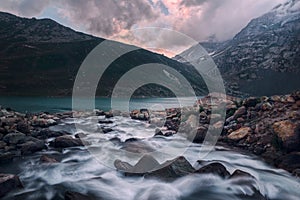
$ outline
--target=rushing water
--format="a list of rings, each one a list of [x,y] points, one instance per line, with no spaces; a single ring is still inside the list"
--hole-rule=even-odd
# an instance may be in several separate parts
[[[114,131],[106,134],[94,132],[84,132],[89,135],[84,139],[89,141],[89,145],[85,147],[67,148],[60,151],[50,148],[46,151],[37,153],[31,156],[21,158],[9,164],[4,164],[0,165],[0,171],[6,173],[15,173],[19,175],[23,183],[25,188],[11,193],[4,199],[12,199],[14,195],[16,199],[63,199],[64,191],[69,190],[113,200],[174,200],[180,199],[193,200],[213,200],[244,199],[237,196],[247,194],[251,195],[253,186],[269,199],[275,200],[295,200],[299,199],[300,193],[300,182],[284,170],[276,169],[264,163],[257,157],[253,155],[246,155],[218,147],[206,157],[201,159],[207,164],[212,161],[217,161],[223,164],[231,174],[236,169],[243,170],[253,175],[257,181],[241,179],[227,180],[211,174],[203,175],[197,175],[195,174],[180,178],[172,182],[165,182],[157,179],[153,179],[138,177],[126,177],[112,166],[109,157],[114,159],[119,156],[113,153],[119,150],[120,146],[111,142],[107,142],[110,138],[114,138],[118,137],[121,141],[131,138],[141,138],[146,144],[159,151],[163,146],[168,146],[172,149],[180,146],[185,139],[178,135],[169,138],[157,137],[153,137],[155,127],[143,122],[135,121],[128,118],[120,117],[115,117],[111,119],[115,122],[105,126],[113,128]],[[63,123],[51,128],[54,130],[64,130],[73,134],[84,131],[75,128],[73,124],[89,126],[102,126],[85,119],[65,119]],[[203,164],[198,164],[200,144],[192,144],[183,154],[196,169],[200,168]],[[48,154],[62,161],[56,164],[40,164],[39,159],[42,154]],[[89,151],[90,147],[97,147],[101,149],[102,154],[96,154]],[[158,154],[156,158],[159,162],[163,162],[167,158]],[[136,160],[128,160],[131,164],[135,164]],[[118,157],[126,161],[126,157]],[[172,157],[172,151],[169,156]]]

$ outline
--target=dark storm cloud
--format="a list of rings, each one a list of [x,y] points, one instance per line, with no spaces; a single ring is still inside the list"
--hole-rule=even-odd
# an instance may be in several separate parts
[[[143,20],[147,20],[156,19],[158,16],[154,11],[150,3],[146,0],[93,0],[89,1],[83,0],[65,0],[60,2],[65,6],[63,10],[61,10],[65,16],[75,23],[83,24],[89,32],[101,34],[105,36],[110,36],[118,33],[125,29],[125,30],[129,30],[132,26],[138,23]]]
[[[288,0],[188,0],[50,0],[1,0],[0,6],[0,10],[11,12],[26,17],[40,16],[45,9],[54,9],[56,13],[50,17],[64,18],[72,28],[76,28],[97,36],[118,40],[129,43],[137,42],[136,45],[139,45],[135,35],[129,31],[136,28],[151,27],[156,27],[169,28],[187,35],[197,41],[204,41],[210,39],[213,35],[216,40],[223,41],[231,38],[247,25],[250,20],[259,16],[271,10],[274,6]],[[156,44],[159,48],[172,47],[181,47],[186,44],[176,37],[163,34],[155,31],[143,34],[140,38],[140,46],[144,42],[150,41],[157,40]],[[160,34],[161,38],[156,37]]]

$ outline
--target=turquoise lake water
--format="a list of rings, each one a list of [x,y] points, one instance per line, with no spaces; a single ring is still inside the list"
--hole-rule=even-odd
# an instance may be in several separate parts
[[[0,105],[5,108],[11,108],[14,110],[21,112],[49,112],[51,113],[56,112],[60,112],[72,110],[72,97],[0,97]],[[183,106],[192,106],[195,102],[195,98],[178,98],[180,99],[174,98],[141,98],[137,99],[131,99],[129,103],[130,110],[135,109],[145,108],[149,108],[155,110],[161,110],[165,108],[173,108]],[[111,98],[96,98],[95,103],[96,109],[99,109],[107,111],[111,109]],[[125,103],[125,99],[116,99],[115,102],[120,105]],[[81,99],[83,105],[89,99]]]

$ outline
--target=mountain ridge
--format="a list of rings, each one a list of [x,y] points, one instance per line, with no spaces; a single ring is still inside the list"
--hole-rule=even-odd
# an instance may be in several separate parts
[[[91,50],[104,41],[112,42],[117,48],[118,44],[128,46],[127,44],[111,41],[74,31],[67,27],[63,26],[52,20],[46,19],[33,19],[22,18],[6,13],[0,13],[0,44],[2,48],[0,51],[0,95],[22,95],[63,96],[70,96],[72,93],[72,89],[77,72],[81,64]],[[148,63],[157,63],[167,65],[181,72],[188,80],[198,95],[203,95],[207,93],[207,89],[200,75],[194,70],[187,67],[183,64],[159,54],[154,53],[144,49],[138,48],[138,50],[129,53],[121,57],[114,61],[99,82],[97,96],[110,96],[115,85],[122,74],[127,72],[135,66]],[[136,91],[135,96],[162,96],[169,97],[174,95],[171,91],[166,88],[160,87],[153,85],[147,85]]]
[[[207,49],[210,54],[217,65],[225,81],[228,94],[240,96],[246,95],[255,96],[282,94],[286,94],[299,89],[300,82],[298,78],[300,71],[300,4],[300,0],[291,0],[283,4],[277,6],[269,12],[257,18],[253,19],[231,40],[222,43],[210,44],[210,46],[215,46],[215,48]],[[179,61],[184,62],[180,57],[191,55],[190,59],[200,62],[198,51],[196,47],[191,47],[174,58]],[[288,82],[285,89],[280,82]],[[204,47],[208,45],[204,43]]]

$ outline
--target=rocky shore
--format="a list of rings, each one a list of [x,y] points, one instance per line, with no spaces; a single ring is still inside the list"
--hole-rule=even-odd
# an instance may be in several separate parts
[[[218,144],[240,151],[244,151],[252,153],[261,157],[268,163],[276,167],[284,169],[296,176],[300,178],[300,92],[294,92],[293,94],[267,97],[253,97],[242,99],[227,96],[226,100],[219,101],[210,96],[200,99],[197,103],[197,108],[199,108],[199,112],[193,112],[194,108],[184,112],[189,113],[189,116],[183,116],[179,109],[167,109],[163,112],[151,112],[149,113],[144,110],[139,111],[137,110],[131,113],[132,119],[137,119],[147,121],[151,124],[161,125],[161,118],[166,118],[162,128],[157,130],[155,135],[162,136],[171,136],[177,132],[181,125],[186,132],[197,131],[196,135],[193,139],[193,143],[202,143],[207,133],[209,125],[213,118],[216,123],[211,125],[216,128],[223,127],[222,133],[218,140]],[[226,119],[224,123],[221,114],[211,114],[212,108],[221,104],[226,104]],[[198,126],[195,122],[195,119],[199,119]]]
[[[290,95],[241,99],[229,97],[221,102],[212,101],[212,97],[208,96],[199,100],[194,108],[184,108],[188,116],[184,115],[180,109],[167,109],[163,111],[150,111],[146,109],[136,110],[128,113],[95,111],[96,116],[104,116],[105,119],[97,121],[101,126],[101,133],[106,134],[114,130],[110,128],[105,128],[105,125],[113,123],[110,119],[114,116],[119,115],[142,121],[156,127],[161,127],[154,132],[152,137],[171,137],[178,132],[181,126],[187,131],[196,131],[196,137],[192,139],[194,143],[202,143],[207,133],[210,121],[214,119],[213,127],[223,127],[222,133],[219,139],[219,144],[238,151],[244,151],[253,153],[261,157],[268,163],[291,172],[295,176],[300,177],[300,92],[296,92]],[[39,151],[46,151],[50,148],[59,149],[78,146],[84,146],[84,133],[73,135],[67,132],[57,131],[52,130],[51,127],[59,124],[64,119],[76,116],[88,116],[92,113],[80,113],[70,112],[51,114],[47,113],[27,114],[20,113],[7,108],[1,108],[0,113],[0,163],[10,163],[14,158],[32,154]],[[183,156],[171,161],[167,161],[158,169],[151,169],[151,173],[144,173],[138,174],[147,177],[156,177],[167,181],[183,176],[202,173],[214,173],[226,179],[232,179],[238,176],[245,176],[250,179],[254,179],[251,175],[239,170],[231,175],[221,163],[212,163],[195,170]],[[12,190],[23,187],[17,175],[0,173],[0,197]],[[116,170],[123,171],[129,176],[135,172],[144,159],[154,166],[161,166],[155,160],[146,157],[134,166],[120,160],[115,161]],[[123,149],[133,152],[153,151],[146,148],[136,139],[132,138],[122,143]],[[226,104],[226,121],[222,121],[222,114],[211,114],[211,109],[221,103]],[[64,199],[84,199],[81,193],[67,191]],[[56,159],[43,155],[40,159],[41,163],[58,163]],[[256,194],[258,199],[265,199],[259,192]],[[120,143],[122,142],[112,139],[112,142]],[[199,119],[199,123],[194,123],[195,119]],[[195,108],[199,110],[193,112]]]

